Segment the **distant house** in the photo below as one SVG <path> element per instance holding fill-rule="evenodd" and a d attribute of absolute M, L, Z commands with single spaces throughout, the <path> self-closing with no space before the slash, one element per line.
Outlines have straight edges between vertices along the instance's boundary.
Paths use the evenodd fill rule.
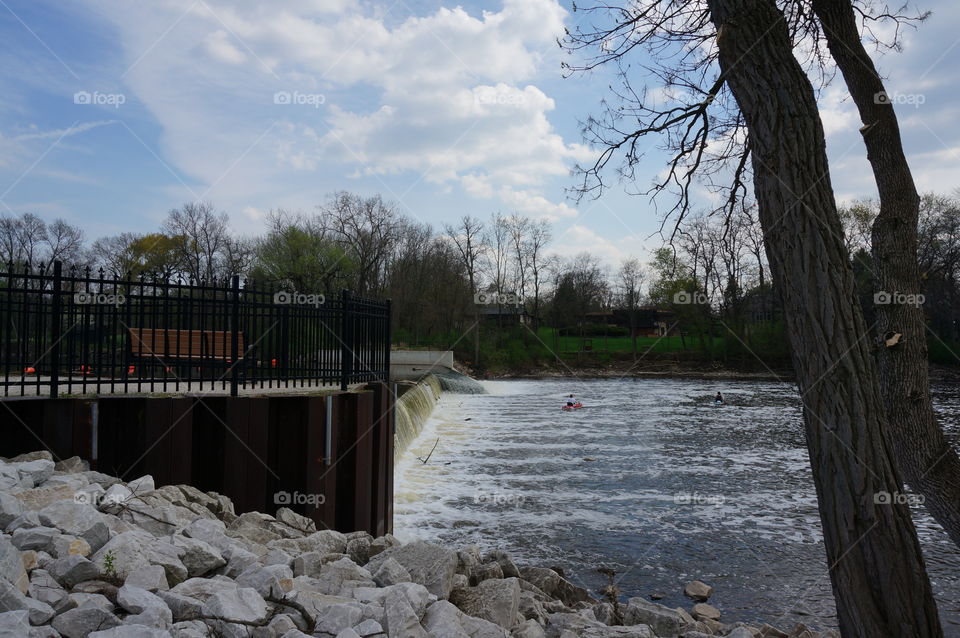
<path fill-rule="evenodd" d="M 640 337 L 659 337 L 668 336 L 673 332 L 670 327 L 674 324 L 673 312 L 652 307 L 641 307 L 634 310 L 633 331 L 633 336 Z M 585 321 L 595 324 L 630 328 L 631 322 L 630 312 L 625 309 L 616 309 L 585 313 Z"/>
<path fill-rule="evenodd" d="M 500 326 L 517 325 L 530 325 L 532 321 L 532 316 L 521 306 L 510 305 L 508 306 L 484 306 L 477 309 L 482 322 L 495 323 Z"/>

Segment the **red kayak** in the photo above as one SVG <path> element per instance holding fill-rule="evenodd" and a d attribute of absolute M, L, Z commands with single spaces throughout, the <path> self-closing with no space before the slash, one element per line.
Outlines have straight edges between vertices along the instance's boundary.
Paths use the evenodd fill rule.
<path fill-rule="evenodd" d="M 562 410 L 567 411 L 569 411 L 577 409 L 584 407 L 582 403 L 578 402 L 572 405 L 566 405 L 562 406 Z"/>

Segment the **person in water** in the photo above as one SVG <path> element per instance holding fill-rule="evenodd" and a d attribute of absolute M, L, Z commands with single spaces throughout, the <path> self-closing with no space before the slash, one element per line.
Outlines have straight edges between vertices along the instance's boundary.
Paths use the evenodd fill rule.
<path fill-rule="evenodd" d="M 718 391 L 715 397 L 715 403 L 720 404 L 724 404 L 725 402 L 721 393 Z"/>
<path fill-rule="evenodd" d="M 566 399 L 566 404 L 569 408 L 570 407 L 574 406 L 577 402 L 573 394 L 569 394 L 567 400 Z"/>

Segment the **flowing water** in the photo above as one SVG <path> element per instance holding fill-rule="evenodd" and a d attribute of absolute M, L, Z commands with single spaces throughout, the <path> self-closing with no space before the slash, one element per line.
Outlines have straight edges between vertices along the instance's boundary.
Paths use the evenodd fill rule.
<path fill-rule="evenodd" d="M 596 567 L 614 567 L 624 596 L 666 595 L 661 602 L 672 607 L 691 604 L 681 594 L 682 584 L 697 577 L 717 588 L 711 602 L 723 610 L 725 619 L 790 626 L 799 621 L 818 628 L 834 627 L 836 622 L 797 394 L 792 385 L 772 382 L 650 379 L 628 380 L 524 380 L 483 383 L 489 394 L 443 394 L 423 430 L 400 457 L 395 490 L 395 529 L 400 539 L 424 538 L 455 547 L 472 544 L 508 550 L 519 564 L 561 565 L 571 580 L 594 591 L 604 583 Z M 919 507 L 914 511 L 947 636 L 960 637 L 960 551 Z M 952 386 L 936 388 L 936 407 L 952 437 L 960 433 L 960 391 Z M 588 408 L 573 412 L 560 411 L 564 395 L 575 392 Z M 729 405 L 714 406 L 711 399 L 720 389 Z M 417 461 L 437 445 L 427 464 Z"/>

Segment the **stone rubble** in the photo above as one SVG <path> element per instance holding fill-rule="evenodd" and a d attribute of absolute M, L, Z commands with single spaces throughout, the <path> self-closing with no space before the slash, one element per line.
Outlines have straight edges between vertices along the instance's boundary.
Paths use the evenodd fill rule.
<path fill-rule="evenodd" d="M 707 603 L 714 589 L 698 580 L 685 585 L 684 594 L 697 603 L 688 611 L 637 598 L 621 601 L 600 600 L 567 579 L 560 569 L 518 565 L 502 550 L 483 554 L 476 546 L 453 550 L 420 540 L 404 544 L 389 534 L 375 538 L 364 532 L 344 533 L 316 529 L 314 522 L 284 507 L 274 516 L 258 513 L 236 514 L 229 499 L 184 485 L 156 487 L 150 475 L 127 482 L 90 470 L 87 462 L 75 457 L 55 464 L 48 452 L 34 452 L 0 463 L 0 638 L 306 638 L 701 638 L 712 635 L 733 638 L 833 638 L 837 632 L 818 633 L 800 624 L 790 630 L 721 623 L 722 611 Z"/>

